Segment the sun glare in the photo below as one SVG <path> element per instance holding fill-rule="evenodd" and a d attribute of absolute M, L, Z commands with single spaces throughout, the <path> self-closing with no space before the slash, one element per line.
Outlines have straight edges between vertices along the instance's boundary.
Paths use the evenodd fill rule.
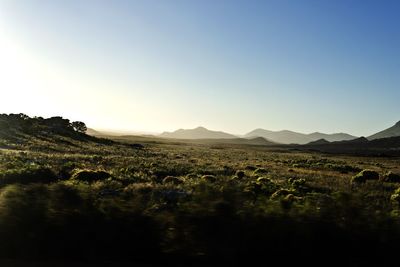
<path fill-rule="evenodd" d="M 0 69 L 1 77 L 0 82 L 2 107 L 6 110 L 13 110 L 14 103 L 19 103 L 18 106 L 25 106 L 25 107 L 36 104 L 31 100 L 34 93 L 39 89 L 37 80 L 35 78 L 36 74 L 37 74 L 33 66 L 33 62 L 31 62 L 29 56 L 25 54 L 22 48 L 18 44 L 13 42 L 9 39 L 1 32 L 0 35 Z"/>

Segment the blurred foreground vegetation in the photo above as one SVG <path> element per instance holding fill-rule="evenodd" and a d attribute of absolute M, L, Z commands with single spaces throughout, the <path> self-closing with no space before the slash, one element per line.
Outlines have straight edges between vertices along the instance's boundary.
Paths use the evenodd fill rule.
<path fill-rule="evenodd" d="M 0 258 L 7 259 L 40 260 L 108 261 L 181 265 L 197 264 L 204 265 L 245 265 L 261 261 L 262 265 L 271 265 L 277 261 L 282 264 L 306 262 L 310 265 L 385 265 L 396 260 L 400 234 L 400 166 L 398 158 L 349 157 L 273 150 L 265 147 L 217 145 L 164 142 L 143 142 L 139 145 L 133 136 L 124 143 L 91 137 L 72 127 L 65 131 L 50 131 L 39 123 L 40 131 L 28 132 L 15 127 L 3 116 L 8 128 L 0 128 L 0 173 Z"/>

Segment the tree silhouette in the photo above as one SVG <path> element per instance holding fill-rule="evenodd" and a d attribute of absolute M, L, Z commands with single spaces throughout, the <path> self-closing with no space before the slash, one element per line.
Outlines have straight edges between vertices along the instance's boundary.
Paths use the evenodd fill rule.
<path fill-rule="evenodd" d="M 75 131 L 82 133 L 85 133 L 87 130 L 87 125 L 86 127 L 85 123 L 78 121 L 74 121 L 76 122 L 72 122 L 71 125 Z"/>

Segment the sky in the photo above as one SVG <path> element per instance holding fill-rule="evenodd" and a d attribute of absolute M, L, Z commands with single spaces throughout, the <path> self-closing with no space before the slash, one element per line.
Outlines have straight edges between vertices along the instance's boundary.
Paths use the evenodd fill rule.
<path fill-rule="evenodd" d="M 0 0 L 0 113 L 25 113 L 31 116 L 58 116 L 83 121 L 90 127 L 109 130 L 159 132 L 200 126 L 237 134 L 244 134 L 256 128 L 275 130 L 287 129 L 307 133 L 319 131 L 328 133 L 345 132 L 359 136 L 367 136 L 390 126 L 400 120 L 400 1 L 340 0 L 282 0 L 272 1 L 241 0 L 144 0 L 120 1 L 86 0 Z"/>

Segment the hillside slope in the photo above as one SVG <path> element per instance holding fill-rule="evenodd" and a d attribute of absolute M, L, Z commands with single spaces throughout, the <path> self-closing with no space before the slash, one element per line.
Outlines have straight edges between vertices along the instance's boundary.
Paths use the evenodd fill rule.
<path fill-rule="evenodd" d="M 385 138 L 400 136 L 400 121 L 393 126 L 389 128 L 372 135 L 368 137 L 366 137 L 370 140 Z"/>
<path fill-rule="evenodd" d="M 327 143 L 309 143 L 309 144 L 292 147 L 297 150 L 302 150 L 307 151 L 311 150 L 320 152 L 324 153 L 347 154 L 363 156 L 400 156 L 400 136 L 393 137 L 370 140 L 364 137 L 356 138 L 358 139 L 337 142 Z"/>
<path fill-rule="evenodd" d="M 71 122 L 67 119 L 60 117 L 55 117 L 47 118 L 37 117 L 31 118 L 24 114 L 0 114 L 0 149 L 22 150 L 37 151 L 49 153 L 77 153 L 106 155 L 110 150 L 121 149 L 121 151 L 128 151 L 134 146 L 115 142 L 109 139 L 99 138 L 85 134 L 86 128 L 84 123 Z"/>

